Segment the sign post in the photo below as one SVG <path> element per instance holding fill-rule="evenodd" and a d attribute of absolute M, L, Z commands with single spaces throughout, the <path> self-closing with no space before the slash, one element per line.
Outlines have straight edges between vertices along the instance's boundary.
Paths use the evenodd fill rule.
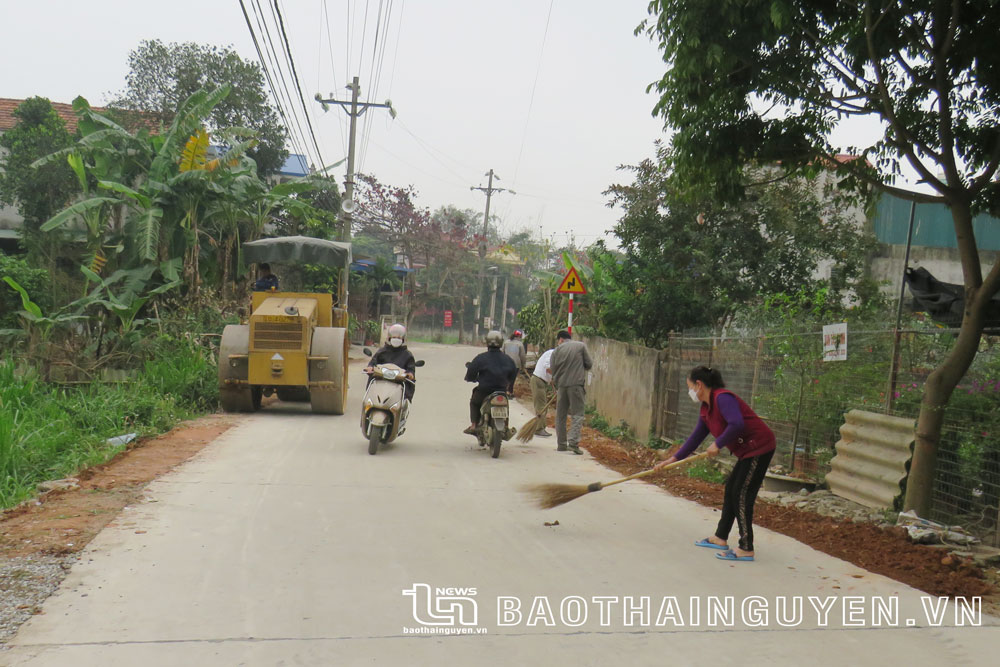
<path fill-rule="evenodd" d="M 557 290 L 558 293 L 562 293 L 569 294 L 568 315 L 568 332 L 572 335 L 574 296 L 578 294 L 583 296 L 587 293 L 586 289 L 575 268 L 571 267 Z"/>
<path fill-rule="evenodd" d="M 453 323 L 453 312 L 450 310 L 446 310 L 444 313 L 444 318 L 443 323 L 444 327 L 452 327 Z"/>

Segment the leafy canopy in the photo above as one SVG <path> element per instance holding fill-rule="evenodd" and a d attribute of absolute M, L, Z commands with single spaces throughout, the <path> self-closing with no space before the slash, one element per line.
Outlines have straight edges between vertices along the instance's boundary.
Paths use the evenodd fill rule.
<path fill-rule="evenodd" d="M 16 206 L 26 222 L 26 231 L 31 234 L 56 211 L 63 207 L 77 190 L 75 177 L 66 162 L 49 164 L 36 170 L 31 165 L 40 158 L 71 145 L 73 141 L 62 120 L 46 98 L 34 97 L 21 103 L 13 113 L 18 122 L 13 128 L 0 135 L 0 147 L 5 155 L 0 156 L 0 202 Z"/>
<path fill-rule="evenodd" d="M 855 228 L 850 209 L 858 203 L 822 180 L 782 179 L 751 190 L 740 202 L 728 203 L 680 190 L 671 179 L 666 148 L 660 146 L 657 158 L 627 169 L 635 176 L 632 184 L 612 186 L 607 193 L 624 212 L 614 231 L 625 254 L 620 260 L 608 256 L 599 264 L 609 276 L 601 308 L 602 325 L 610 335 L 628 340 L 639 338 L 651 345 L 663 343 L 671 330 L 714 327 L 731 318 L 738 310 L 756 308 L 770 295 L 795 292 L 802 286 L 820 287 L 816 271 L 825 262 L 833 263 L 831 299 L 841 300 L 843 295 L 868 296 L 875 289 L 864 277 L 865 260 L 875 241 Z M 753 180 L 764 181 L 767 176 L 759 169 Z"/>
<path fill-rule="evenodd" d="M 108 106 L 123 111 L 133 125 L 148 125 L 151 118 L 168 125 L 186 99 L 201 89 L 211 90 L 229 86 L 232 91 L 211 110 L 208 130 L 235 127 L 243 127 L 254 131 L 260 142 L 247 152 L 257 163 L 260 174 L 269 175 L 280 168 L 288 154 L 284 147 L 287 133 L 265 92 L 263 75 L 258 64 L 242 58 L 232 49 L 190 43 L 165 43 L 156 39 L 143 41 L 129 55 L 130 71 L 126 78 L 126 86 Z M 142 115 L 127 112 L 143 112 Z"/>
<path fill-rule="evenodd" d="M 653 86 L 662 95 L 655 109 L 677 133 L 673 139 L 677 172 L 690 182 L 714 185 L 719 192 L 731 195 L 741 192 L 741 165 L 748 161 L 782 165 L 790 171 L 834 165 L 848 176 L 847 184 L 891 187 L 905 162 L 946 201 L 971 201 L 975 210 L 996 210 L 1000 193 L 996 176 L 1000 155 L 1000 52 L 994 43 L 1000 31 L 1000 14 L 996 0 L 956 0 L 950 3 L 927 0 L 751 0 L 712 2 L 697 0 L 653 0 L 649 5 L 651 19 L 638 26 L 659 41 L 668 70 Z M 880 122 L 881 132 L 873 141 L 854 145 L 835 145 L 831 136 L 839 120 L 868 116 Z M 844 163 L 835 158 L 843 152 L 867 158 Z"/>

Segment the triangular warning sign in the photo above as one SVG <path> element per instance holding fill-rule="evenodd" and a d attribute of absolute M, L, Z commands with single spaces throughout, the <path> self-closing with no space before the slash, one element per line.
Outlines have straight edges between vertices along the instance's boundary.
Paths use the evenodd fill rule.
<path fill-rule="evenodd" d="M 570 269 L 557 290 L 558 293 L 579 294 L 586 294 L 587 292 L 574 267 Z"/>

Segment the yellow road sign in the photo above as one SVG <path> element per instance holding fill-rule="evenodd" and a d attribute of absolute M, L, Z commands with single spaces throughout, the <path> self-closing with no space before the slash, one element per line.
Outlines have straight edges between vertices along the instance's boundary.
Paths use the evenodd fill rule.
<path fill-rule="evenodd" d="M 568 272 L 557 290 L 558 293 L 578 294 L 585 295 L 587 292 L 582 281 L 573 267 Z"/>

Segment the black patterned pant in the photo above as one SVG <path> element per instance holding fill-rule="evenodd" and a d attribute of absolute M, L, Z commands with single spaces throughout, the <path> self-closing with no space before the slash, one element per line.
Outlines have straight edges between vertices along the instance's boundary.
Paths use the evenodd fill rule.
<path fill-rule="evenodd" d="M 728 540 L 734 521 L 738 523 L 739 535 L 739 548 L 746 551 L 754 551 L 752 523 L 755 501 L 775 450 L 756 456 L 738 460 L 727 480 L 722 511 L 715 536 L 723 540 Z"/>

